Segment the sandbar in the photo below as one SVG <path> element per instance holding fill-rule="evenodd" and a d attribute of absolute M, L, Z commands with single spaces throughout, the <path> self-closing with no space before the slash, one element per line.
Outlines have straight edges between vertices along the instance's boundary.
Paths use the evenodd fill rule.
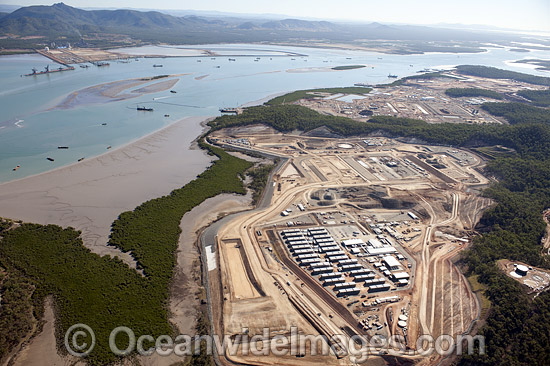
<path fill-rule="evenodd" d="M 88 87 L 71 93 L 59 104 L 52 109 L 70 109 L 81 105 L 85 105 L 125 100 L 141 96 L 141 95 L 164 91 L 172 88 L 179 80 L 177 78 L 167 80 L 152 82 L 159 79 L 147 78 L 132 79 L 122 80 L 100 84 Z M 122 93 L 128 90 L 142 85 L 146 85 L 138 89 L 135 89 L 130 92 Z M 183 73 L 176 75 L 169 75 L 165 78 L 184 75 Z"/>

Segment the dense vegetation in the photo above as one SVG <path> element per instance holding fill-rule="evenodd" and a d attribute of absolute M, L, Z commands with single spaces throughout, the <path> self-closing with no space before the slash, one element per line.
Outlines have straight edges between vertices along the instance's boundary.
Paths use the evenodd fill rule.
<path fill-rule="evenodd" d="M 517 92 L 517 94 L 531 101 L 535 105 L 542 107 L 550 107 L 550 88 L 545 90 L 522 90 Z"/>
<path fill-rule="evenodd" d="M 272 99 L 265 104 L 272 105 L 278 105 L 286 103 L 292 103 L 301 99 L 310 99 L 318 97 L 312 93 L 326 93 L 335 94 L 339 93 L 348 94 L 368 94 L 371 90 L 370 88 L 360 87 L 343 87 L 341 88 L 326 88 L 305 90 L 301 90 L 289 93 Z"/>
<path fill-rule="evenodd" d="M 62 335 L 72 324 L 81 323 L 89 325 L 95 332 L 98 344 L 88 358 L 89 364 L 103 365 L 117 360 L 108 348 L 108 338 L 112 329 L 121 325 L 129 326 L 137 335 L 150 334 L 154 336 L 173 333 L 167 318 L 168 291 L 175 264 L 175 253 L 180 233 L 179 225 L 183 215 L 206 199 L 222 193 L 245 193 L 241 178 L 251 163 L 232 156 L 220 149 L 201 142 L 202 146 L 218 157 L 211 167 L 182 188 L 175 190 L 169 195 L 148 201 L 137 207 L 134 211 L 122 213 L 113 224 L 109 244 L 131 254 L 137 262 L 137 267 L 143 270 L 144 277 L 116 258 L 102 257 L 92 253 L 84 247 L 79 233 L 71 228 L 63 229 L 53 225 L 24 224 L 17 228 L 5 232 L 0 247 L 1 265 L 11 273 L 23 273 L 36 287 L 33 296 L 35 305 L 39 307 L 45 295 L 53 294 L 59 311 L 59 327 Z M 15 340 L 0 339 L 0 345 L 11 346 Z M 9 283 L 2 283 L 4 293 L 15 286 Z M 25 296 L 27 284 L 22 283 L 19 296 Z M 16 317 L 2 316 L 2 321 L 17 321 Z M 13 329 L 17 323 L 9 323 L 13 325 L 5 329 Z M 21 309 L 22 315 L 29 312 Z"/>
<path fill-rule="evenodd" d="M 483 109 L 494 115 L 506 118 L 511 124 L 533 123 L 550 124 L 550 114 L 548 110 L 521 103 L 484 103 L 482 106 Z"/>
<path fill-rule="evenodd" d="M 521 73 L 512 71 L 504 70 L 492 67 L 476 65 L 462 65 L 456 67 L 457 72 L 466 75 L 496 79 L 508 79 L 539 85 L 550 86 L 550 78 Z"/>
<path fill-rule="evenodd" d="M 491 90 L 478 88 L 450 88 L 445 91 L 445 94 L 451 97 L 485 97 L 495 99 L 499 99 L 497 100 L 503 99 L 503 95 L 497 92 Z"/>
<path fill-rule="evenodd" d="M 253 192 L 253 204 L 257 204 L 265 188 L 270 174 L 275 165 L 271 164 L 266 165 L 262 165 L 249 170 L 245 173 L 253 179 L 248 186 Z"/>
<path fill-rule="evenodd" d="M 33 310 L 31 298 L 35 288 L 30 280 L 17 271 L 10 271 L 8 274 L 4 269 L 0 268 L 0 296 L 1 300 L 0 313 L 0 363 L 5 363 L 8 350 L 13 350 L 25 336 L 32 330 L 33 324 Z"/>

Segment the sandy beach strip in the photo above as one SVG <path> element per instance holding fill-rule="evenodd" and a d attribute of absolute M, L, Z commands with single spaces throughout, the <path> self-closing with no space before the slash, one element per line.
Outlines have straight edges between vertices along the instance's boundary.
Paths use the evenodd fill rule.
<path fill-rule="evenodd" d="M 181 120 L 145 137 L 97 157 L 47 172 L 13 181 L 0 184 L 0 217 L 8 218 L 42 224 L 54 224 L 64 227 L 70 226 L 82 231 L 82 237 L 86 246 L 96 253 L 102 255 L 106 254 L 117 255 L 132 266 L 134 260 L 114 248 L 106 246 L 112 222 L 124 211 L 132 210 L 144 201 L 165 195 L 191 181 L 210 164 L 211 159 L 203 150 L 189 148 L 196 137 L 200 135 L 204 127 L 200 122 L 205 121 L 207 117 L 190 117 Z"/>

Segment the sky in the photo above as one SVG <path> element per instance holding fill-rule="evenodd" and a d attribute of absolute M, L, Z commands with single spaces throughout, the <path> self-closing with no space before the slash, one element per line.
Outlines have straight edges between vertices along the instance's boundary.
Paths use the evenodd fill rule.
<path fill-rule="evenodd" d="M 65 4 L 77 7 L 134 8 L 188 10 L 203 10 L 239 13 L 272 14 L 281 14 L 299 18 L 318 18 L 331 20 L 372 21 L 387 23 L 427 24 L 436 24 L 441 23 L 486 25 L 512 29 L 550 31 L 550 0 L 384 0 L 234 0 L 204 0 L 200 1 L 174 0 L 62 0 Z M 23 6 L 34 5 L 51 5 L 52 2 L 37 0 L 18 0 L 12 1 L 0 0 L 0 3 L 16 3 Z"/>

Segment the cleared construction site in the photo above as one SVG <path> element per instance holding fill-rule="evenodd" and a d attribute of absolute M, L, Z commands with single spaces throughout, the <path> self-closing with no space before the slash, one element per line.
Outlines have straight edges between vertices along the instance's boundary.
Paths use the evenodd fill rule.
<path fill-rule="evenodd" d="M 423 335 L 439 336 L 445 334 L 453 337 L 468 333 L 480 311 L 480 306 L 467 281 L 454 263 L 459 253 L 471 243 L 475 225 L 481 214 L 492 202 L 478 194 L 489 182 L 482 174 L 483 160 L 473 152 L 448 147 L 414 144 L 383 137 L 341 139 L 279 133 L 267 127 L 258 125 L 215 131 L 210 140 L 221 146 L 281 157 L 281 162 L 270 178 L 264 197 L 265 206 L 239 215 L 219 227 L 215 239 L 216 265 L 208 267 L 212 297 L 211 302 L 215 333 L 221 335 L 262 335 L 263 344 L 290 333 L 295 326 L 302 335 L 325 335 L 330 351 L 327 355 L 311 355 L 311 344 L 298 354 L 253 356 L 242 351 L 228 352 L 218 360 L 222 363 L 297 365 L 350 365 L 355 363 L 341 342 L 331 340 L 336 335 L 393 341 L 390 347 L 370 348 L 369 362 L 377 364 L 404 364 L 426 360 L 426 356 L 417 352 L 417 340 Z M 430 364 L 442 357 L 435 353 L 429 357 Z"/>
<path fill-rule="evenodd" d="M 327 115 L 344 116 L 361 121 L 367 121 L 371 116 L 386 115 L 417 119 L 430 123 L 436 123 L 507 124 L 506 119 L 494 116 L 481 108 L 482 103 L 500 101 L 489 97 L 450 97 L 445 91 L 454 88 L 474 88 L 493 91 L 512 101 L 519 102 L 526 100 L 516 93 L 523 90 L 542 90 L 544 87 L 514 80 L 498 79 L 491 79 L 480 77 L 464 76 L 455 71 L 445 71 L 439 78 L 409 78 L 396 85 L 373 86 L 371 90 L 364 94 L 351 95 L 347 94 L 313 93 L 311 97 L 300 100 L 296 103 Z"/>

